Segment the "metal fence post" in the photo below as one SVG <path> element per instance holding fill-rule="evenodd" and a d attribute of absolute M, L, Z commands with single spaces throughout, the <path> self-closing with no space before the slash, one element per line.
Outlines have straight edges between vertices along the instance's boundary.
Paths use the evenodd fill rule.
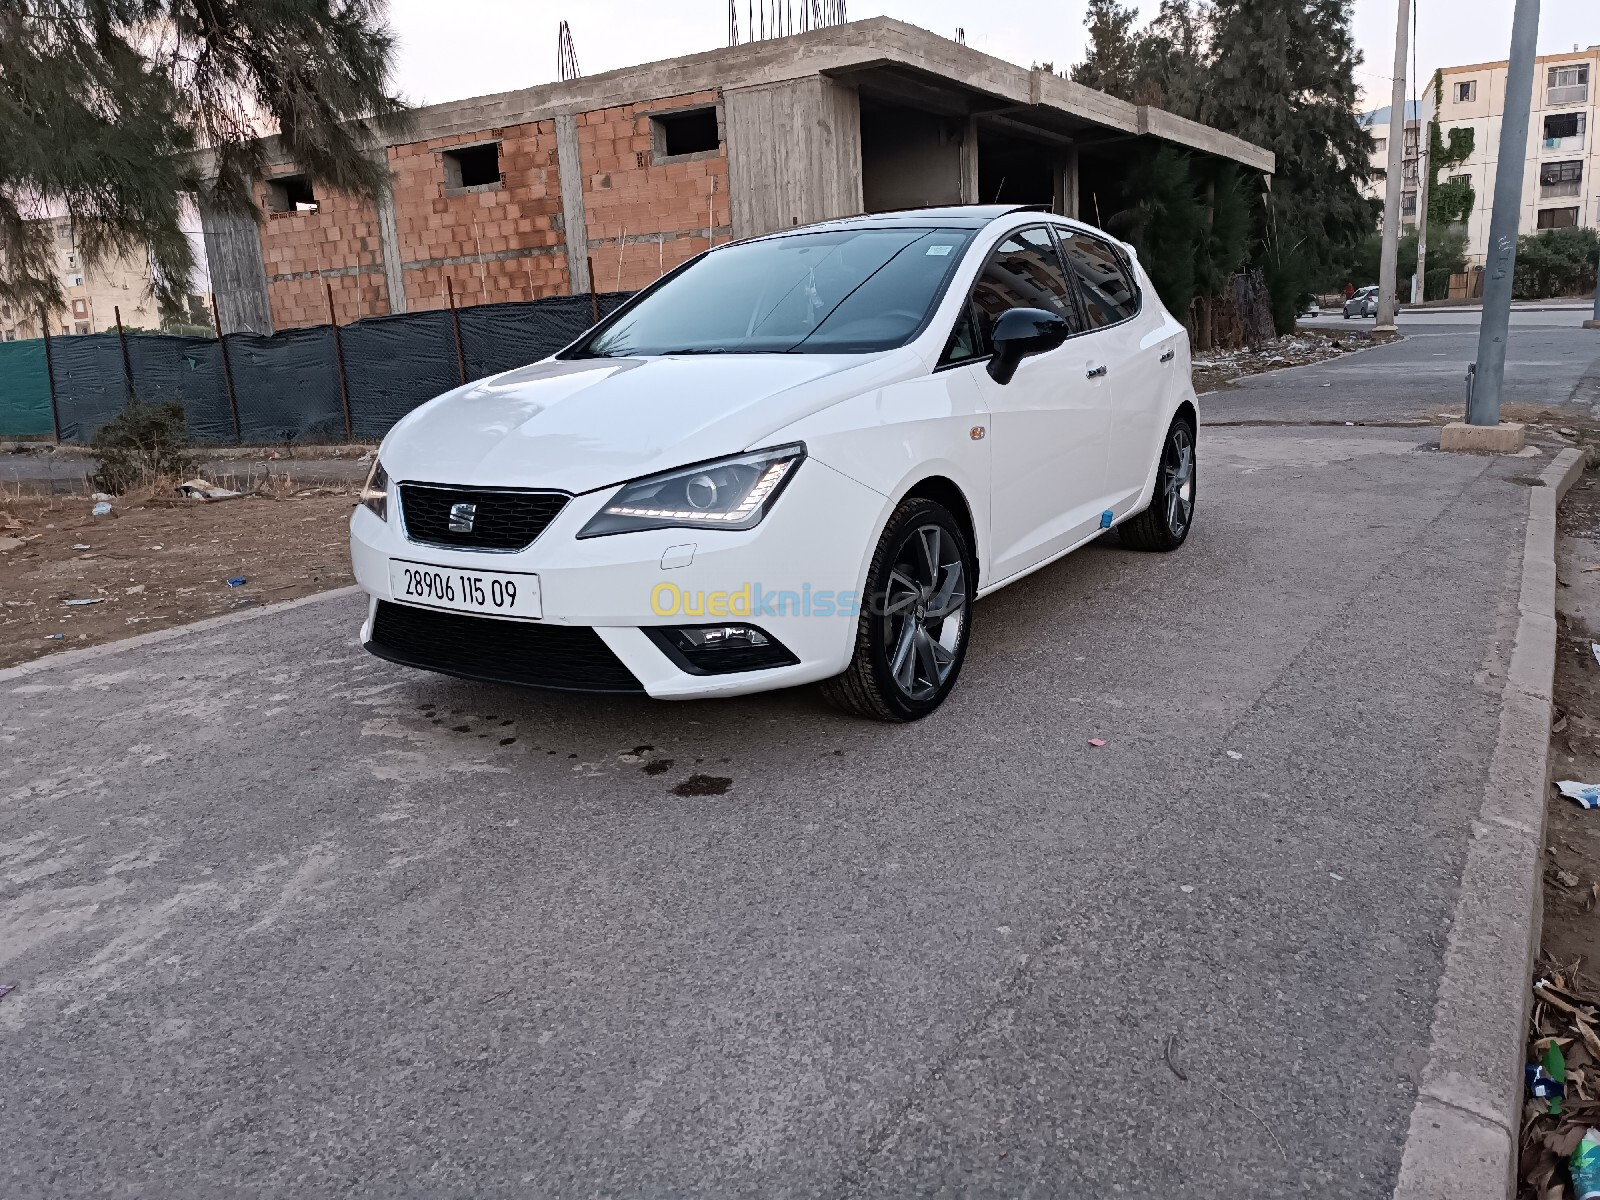
<path fill-rule="evenodd" d="M 210 297 L 215 329 L 217 333 L 223 366 L 226 391 L 236 435 L 236 444 L 242 445 L 242 430 L 240 416 L 231 369 L 231 362 L 226 341 L 221 327 L 215 292 L 212 292 Z"/>
<path fill-rule="evenodd" d="M 120 313 L 120 306 L 114 306 L 114 310 L 124 370 L 126 405 L 131 407 L 135 399 L 134 383 L 126 337 Z"/>
<path fill-rule="evenodd" d="M 446 280 L 448 301 L 451 316 L 458 367 L 459 381 L 463 386 L 467 381 L 467 376 L 458 314 L 453 291 L 453 280 L 447 275 Z"/>
<path fill-rule="evenodd" d="M 43 334 L 51 410 L 56 442 L 58 446 L 62 441 L 61 426 L 51 352 L 51 341 L 48 315 L 42 308 L 40 311 L 41 327 Z"/>
<path fill-rule="evenodd" d="M 325 282 L 329 319 L 332 329 L 344 419 L 347 444 L 354 441 L 352 415 L 348 393 L 345 367 L 342 351 L 342 339 L 334 308 L 331 282 Z"/>
<path fill-rule="evenodd" d="M 590 289 L 590 294 L 592 314 L 592 324 L 599 324 L 599 314 L 598 297 L 595 280 L 592 256 L 588 256 L 587 261 Z"/>

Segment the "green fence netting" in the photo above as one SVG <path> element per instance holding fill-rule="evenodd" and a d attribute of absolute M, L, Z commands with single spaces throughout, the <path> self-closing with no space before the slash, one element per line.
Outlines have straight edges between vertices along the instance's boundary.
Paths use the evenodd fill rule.
<path fill-rule="evenodd" d="M 0 438 L 54 434 L 45 341 L 33 340 L 0 343 Z"/>

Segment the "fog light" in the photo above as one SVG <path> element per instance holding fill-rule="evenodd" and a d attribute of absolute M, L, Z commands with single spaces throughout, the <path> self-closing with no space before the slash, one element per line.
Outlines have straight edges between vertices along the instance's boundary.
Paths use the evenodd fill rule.
<path fill-rule="evenodd" d="M 721 674 L 791 665 L 799 661 L 791 652 L 768 633 L 752 625 L 736 624 L 719 624 L 704 626 L 676 627 L 647 627 L 643 630 L 678 667 L 692 674 Z"/>
<path fill-rule="evenodd" d="M 735 647 L 756 647 L 770 645 L 770 640 L 766 634 L 757 628 L 741 625 L 676 629 L 671 631 L 681 648 L 687 652 L 697 650 L 717 650 Z"/>

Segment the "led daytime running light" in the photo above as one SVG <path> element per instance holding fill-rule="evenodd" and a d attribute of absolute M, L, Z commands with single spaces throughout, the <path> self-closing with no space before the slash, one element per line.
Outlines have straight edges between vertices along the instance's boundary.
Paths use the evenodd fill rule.
<path fill-rule="evenodd" d="M 742 521 L 756 508 L 761 505 L 781 481 L 796 460 L 791 459 L 771 464 L 736 508 L 725 513 L 713 513 L 697 510 L 686 510 L 611 506 L 604 510 L 609 515 L 680 520 L 734 522 Z"/>

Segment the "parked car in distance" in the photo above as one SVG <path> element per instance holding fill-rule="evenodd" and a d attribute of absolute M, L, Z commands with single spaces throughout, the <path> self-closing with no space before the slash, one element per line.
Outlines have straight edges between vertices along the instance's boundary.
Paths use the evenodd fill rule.
<path fill-rule="evenodd" d="M 1346 320 L 1355 317 L 1371 317 L 1377 314 L 1379 288 L 1376 284 L 1359 289 L 1344 302 L 1343 315 Z"/>
<path fill-rule="evenodd" d="M 1319 301 L 1315 297 L 1311 297 L 1298 315 L 1300 318 L 1315 317 L 1320 316 L 1321 312 Z"/>
<path fill-rule="evenodd" d="M 1002 205 L 871 214 L 718 246 L 668 273 L 552 358 L 456 388 L 412 411 L 385 438 L 350 524 L 354 574 L 371 599 L 360 639 L 370 652 L 398 663 L 467 678 L 574 691 L 640 693 L 659 698 L 729 696 L 820 681 L 835 704 L 860 715 L 900 722 L 930 714 L 957 684 L 979 600 L 1115 528 L 1126 546 L 1166 552 L 1184 544 L 1195 516 L 1197 410 L 1186 330 L 1164 307 L 1131 250 L 1098 230 L 1045 212 Z"/>

